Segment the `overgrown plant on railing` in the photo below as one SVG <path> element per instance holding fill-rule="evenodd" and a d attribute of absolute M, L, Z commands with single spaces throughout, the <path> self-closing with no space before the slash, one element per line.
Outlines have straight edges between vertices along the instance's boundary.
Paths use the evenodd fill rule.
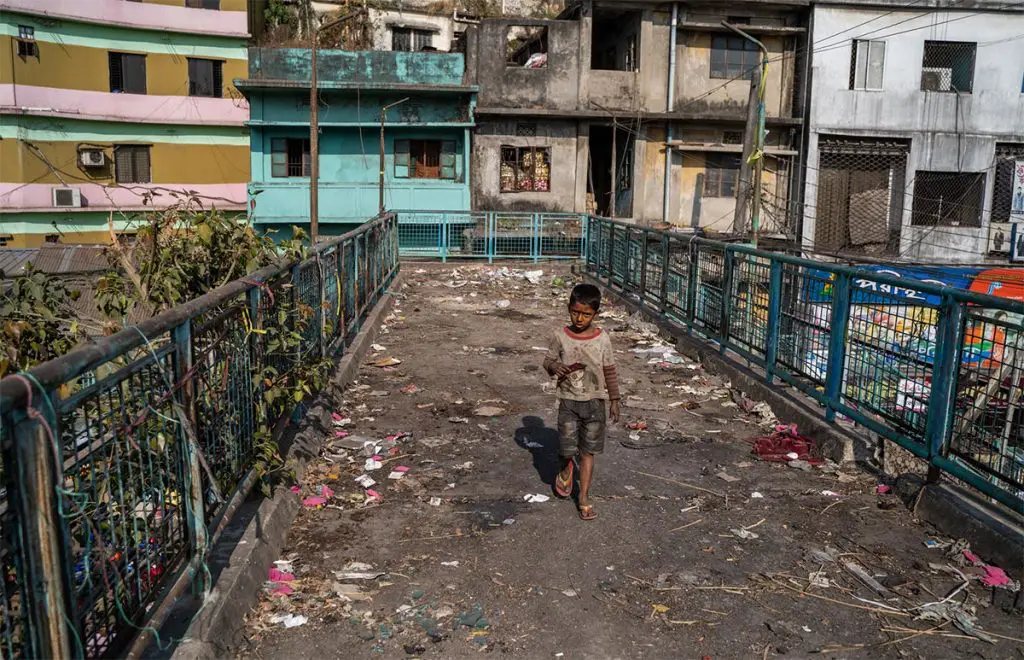
<path fill-rule="evenodd" d="M 80 291 L 70 290 L 61 282 L 52 278 L 28 264 L 23 275 L 14 279 L 10 286 L 5 289 L 0 288 L 0 378 L 8 374 L 23 371 L 35 365 L 68 352 L 86 336 L 81 323 L 72 312 L 69 304 L 80 297 Z"/>

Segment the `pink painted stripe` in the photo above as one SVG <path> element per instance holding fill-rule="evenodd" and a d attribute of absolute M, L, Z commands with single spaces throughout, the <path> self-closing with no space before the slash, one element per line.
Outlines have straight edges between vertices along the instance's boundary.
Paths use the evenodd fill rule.
<path fill-rule="evenodd" d="M 100 184 L 75 182 L 69 186 L 81 190 L 82 209 L 54 208 L 52 202 L 52 188 L 65 187 L 58 184 L 34 184 L 0 183 L 0 213 L 39 211 L 73 212 L 78 211 L 138 210 L 165 207 L 176 202 L 170 191 L 193 191 L 207 209 L 212 206 L 228 209 L 245 208 L 247 196 L 247 183 L 203 184 L 126 184 L 114 186 L 105 186 Z M 143 205 L 143 197 L 148 190 L 160 193 L 148 206 Z"/>
<path fill-rule="evenodd" d="M 86 22 L 168 31 L 248 38 L 248 22 L 246 12 L 209 10 L 117 0 L 0 0 L 0 10 L 6 10 Z"/>
<path fill-rule="evenodd" d="M 242 126 L 249 117 L 249 103 L 243 98 L 213 98 L 182 96 L 154 96 L 138 94 L 118 94 L 107 92 L 74 90 L 50 87 L 0 84 L 0 112 L 63 116 L 87 119 L 141 123 L 227 125 Z"/>

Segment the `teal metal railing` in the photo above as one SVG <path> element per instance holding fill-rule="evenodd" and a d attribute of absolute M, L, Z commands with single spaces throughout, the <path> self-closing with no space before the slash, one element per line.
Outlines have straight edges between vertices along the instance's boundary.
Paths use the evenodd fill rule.
<path fill-rule="evenodd" d="M 490 262 L 505 259 L 579 259 L 583 257 L 586 241 L 587 216 L 575 213 L 474 211 L 412 211 L 400 210 L 395 212 L 399 220 L 399 249 L 403 257 L 486 259 Z"/>
<path fill-rule="evenodd" d="M 204 576 L 207 550 L 255 482 L 259 451 L 281 433 L 296 407 L 290 390 L 284 404 L 267 401 L 271 382 L 292 382 L 300 365 L 340 355 L 399 270 L 397 221 L 389 213 L 316 247 L 304 261 L 269 266 L 159 315 L 24 373 L 0 380 L 0 467 L 4 490 L 0 497 L 0 656 L 7 658 L 118 657 L 143 626 L 157 626 L 177 594 Z"/>
<path fill-rule="evenodd" d="M 638 302 L 682 330 L 696 334 L 761 367 L 769 384 L 779 378 L 820 404 L 823 416 L 832 423 L 839 414 L 894 442 L 928 462 L 933 478 L 942 472 L 1019 513 L 1024 513 L 1024 404 L 1024 302 L 911 280 L 687 235 L 660 232 L 597 217 L 587 217 L 586 270 L 592 277 Z"/>

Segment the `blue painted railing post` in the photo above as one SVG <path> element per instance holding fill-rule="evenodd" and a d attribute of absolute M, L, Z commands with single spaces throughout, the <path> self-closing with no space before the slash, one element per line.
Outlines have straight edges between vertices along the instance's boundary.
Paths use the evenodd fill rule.
<path fill-rule="evenodd" d="M 647 300 L 647 274 L 648 252 L 648 242 L 650 234 L 648 229 L 643 229 L 640 234 L 642 242 L 639 262 L 640 276 L 639 280 L 640 288 L 640 299 L 642 304 L 646 304 Z"/>
<path fill-rule="evenodd" d="M 449 248 L 448 243 L 448 227 L 449 217 L 447 213 L 442 213 L 439 228 L 439 243 L 441 254 L 442 262 L 446 262 Z"/>
<path fill-rule="evenodd" d="M 542 224 L 543 220 L 541 214 L 535 213 L 531 215 L 531 252 L 534 264 L 539 261 L 542 251 L 541 239 L 542 229 Z"/>
<path fill-rule="evenodd" d="M 15 410 L 11 415 L 9 428 L 13 431 L 10 453 L 4 455 L 8 469 L 13 469 L 18 477 L 8 479 L 8 483 L 18 487 L 10 489 L 9 495 L 16 512 L 13 521 L 19 526 L 20 546 L 11 553 L 17 573 L 15 577 L 23 587 L 20 616 L 25 616 L 24 657 L 53 658 L 83 657 L 83 649 L 71 643 L 75 633 L 69 622 L 77 620 L 71 593 L 71 559 L 68 555 L 67 541 L 56 489 L 63 481 L 63 470 L 58 461 L 60 430 L 45 397 L 53 401 L 53 394 L 40 391 L 25 379 L 26 387 L 32 387 L 31 399 L 33 408 L 47 420 L 49 430 L 35 417 L 22 410 Z M 5 610 L 4 616 L 13 616 Z"/>
<path fill-rule="evenodd" d="M 580 257 L 587 259 L 588 264 L 590 260 L 589 257 L 591 253 L 591 246 L 590 242 L 592 217 L 589 215 L 584 215 L 581 224 L 581 234 Z"/>
<path fill-rule="evenodd" d="M 662 242 L 661 249 L 661 275 L 659 285 L 659 315 L 664 318 L 667 314 L 668 300 L 668 287 L 670 256 L 670 236 L 666 233 L 661 233 Z"/>
<path fill-rule="evenodd" d="M 685 311 L 686 328 L 687 334 L 691 334 L 696 318 L 696 311 L 699 273 L 699 244 L 695 238 L 691 236 L 688 246 L 687 285 L 687 293 Z"/>
<path fill-rule="evenodd" d="M 955 403 L 964 329 L 964 309 L 962 304 L 947 296 L 942 300 L 938 315 L 937 341 L 933 367 L 931 389 L 927 406 L 927 416 L 925 439 L 927 443 L 929 464 L 928 478 L 930 482 L 938 481 L 940 472 L 934 462 L 936 458 L 947 456 L 953 433 Z"/>
<path fill-rule="evenodd" d="M 184 417 L 178 425 L 181 451 L 180 455 L 184 461 L 182 474 L 187 475 L 188 483 L 186 524 L 192 543 L 192 557 L 204 556 L 208 543 L 207 530 L 205 524 L 204 499 L 197 433 L 199 433 L 196 421 L 194 379 L 192 374 L 193 360 L 191 319 L 187 319 L 173 330 L 173 339 L 175 346 L 174 373 L 174 381 L 182 385 L 175 394 L 175 405 L 180 407 Z M 204 576 L 197 576 L 201 581 Z"/>
<path fill-rule="evenodd" d="M 719 332 L 719 349 L 722 354 L 726 351 L 729 338 L 732 303 L 732 287 L 734 276 L 733 272 L 735 259 L 734 252 L 728 247 L 724 248 L 722 277 L 720 285 L 721 286 L 720 307 L 721 314 Z"/>
<path fill-rule="evenodd" d="M 615 237 L 616 227 L 613 223 L 609 224 L 608 255 L 608 262 L 607 266 L 608 270 L 607 278 L 609 287 L 613 287 L 614 279 L 615 251 Z"/>
<path fill-rule="evenodd" d="M 845 379 L 846 337 L 851 301 L 851 281 L 848 273 L 838 272 L 833 282 L 833 293 L 830 320 L 830 334 L 825 389 L 825 416 L 827 421 L 831 423 L 835 421 L 836 412 L 835 407 L 840 402 L 842 386 Z"/>
<path fill-rule="evenodd" d="M 773 383 L 778 352 L 780 316 L 782 293 L 782 275 L 783 267 L 782 263 L 773 259 L 770 263 L 769 292 L 768 311 L 765 346 L 766 364 L 766 382 L 769 384 Z"/>
<path fill-rule="evenodd" d="M 488 263 L 493 263 L 496 250 L 496 244 L 497 220 L 495 212 L 489 212 L 486 214 L 487 220 L 487 230 L 486 235 L 487 237 L 486 244 Z"/>

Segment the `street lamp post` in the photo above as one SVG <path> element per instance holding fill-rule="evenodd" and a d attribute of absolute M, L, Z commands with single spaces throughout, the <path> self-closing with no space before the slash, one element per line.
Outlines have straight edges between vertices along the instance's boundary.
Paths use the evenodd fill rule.
<path fill-rule="evenodd" d="M 410 99 L 407 97 L 382 107 L 380 115 L 380 132 L 379 155 L 379 212 L 382 216 L 385 210 L 385 139 L 384 135 L 385 128 L 386 112 L 391 108 L 406 102 Z"/>

